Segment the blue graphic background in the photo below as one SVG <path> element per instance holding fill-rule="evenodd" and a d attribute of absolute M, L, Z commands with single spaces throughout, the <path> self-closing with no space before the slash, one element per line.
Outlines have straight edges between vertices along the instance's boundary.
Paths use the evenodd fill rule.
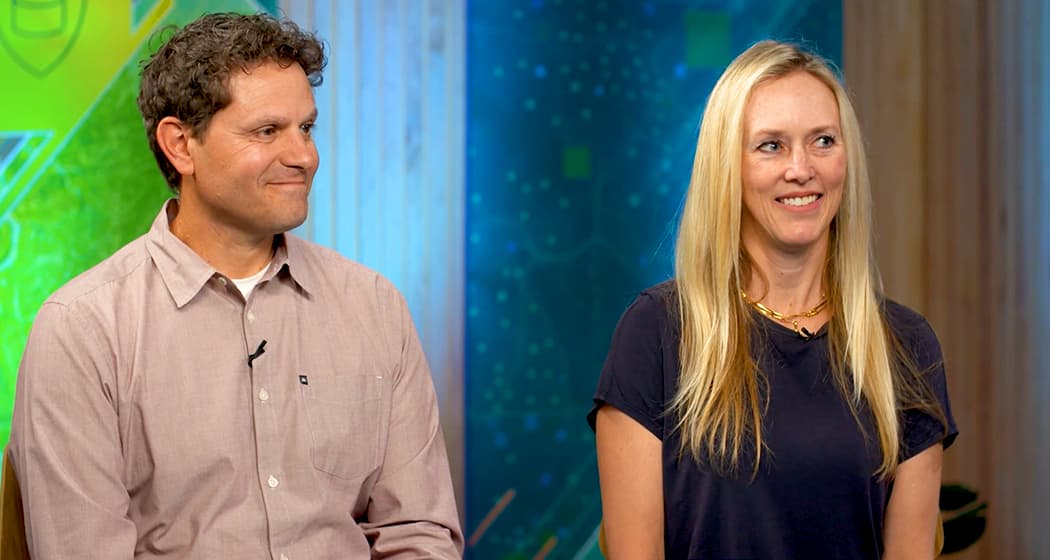
<path fill-rule="evenodd" d="M 595 558 L 594 535 L 601 516 L 592 433 L 584 419 L 611 333 L 621 312 L 639 290 L 671 276 L 676 214 L 687 187 L 698 124 L 707 93 L 731 58 L 759 39 L 776 38 L 801 42 L 835 61 L 841 59 L 842 9 L 838 1 L 663 1 L 637 2 L 533 0 L 472 2 L 468 5 L 467 268 L 467 511 L 468 558 L 479 560 L 531 558 Z M 500 501 L 506 507 L 493 519 L 490 513 Z"/>

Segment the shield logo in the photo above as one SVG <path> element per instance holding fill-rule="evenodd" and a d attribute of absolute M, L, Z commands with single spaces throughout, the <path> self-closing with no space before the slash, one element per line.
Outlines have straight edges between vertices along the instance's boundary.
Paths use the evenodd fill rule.
<path fill-rule="evenodd" d="M 19 66 L 38 78 L 44 77 L 60 64 L 70 51 L 78 36 L 84 22 L 85 0 L 0 0 L 0 42 L 6 52 Z"/>

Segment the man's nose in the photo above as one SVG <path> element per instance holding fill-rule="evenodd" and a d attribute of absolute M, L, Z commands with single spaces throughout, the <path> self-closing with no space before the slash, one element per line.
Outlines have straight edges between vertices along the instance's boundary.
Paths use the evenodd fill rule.
<path fill-rule="evenodd" d="M 311 169 L 316 167 L 318 163 L 318 152 L 312 138 L 308 135 L 297 131 L 296 133 L 287 135 L 284 148 L 282 155 L 282 163 L 289 167 L 293 167 L 305 169 Z"/>

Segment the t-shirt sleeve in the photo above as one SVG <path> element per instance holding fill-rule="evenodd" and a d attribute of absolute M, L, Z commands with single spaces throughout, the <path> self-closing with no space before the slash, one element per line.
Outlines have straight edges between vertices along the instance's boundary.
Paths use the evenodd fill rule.
<path fill-rule="evenodd" d="M 943 420 L 927 411 L 915 409 L 905 409 L 903 416 L 903 426 L 904 434 L 900 460 L 907 460 L 940 441 L 946 450 L 955 441 L 958 431 L 952 413 L 941 347 L 935 333 L 927 321 L 920 316 L 917 323 L 906 334 L 915 357 L 915 361 L 920 370 L 925 373 L 928 384 L 944 415 Z"/>
<path fill-rule="evenodd" d="M 595 404 L 588 416 L 588 422 L 594 430 L 597 410 L 605 405 L 613 406 L 629 416 L 662 440 L 664 406 L 663 351 L 664 328 L 667 323 L 667 312 L 664 298 L 644 291 L 627 309 L 621 317 L 615 330 L 593 399 Z"/>

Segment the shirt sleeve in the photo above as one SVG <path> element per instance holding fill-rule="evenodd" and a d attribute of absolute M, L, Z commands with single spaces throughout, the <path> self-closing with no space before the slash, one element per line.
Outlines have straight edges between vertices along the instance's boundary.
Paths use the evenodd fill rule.
<path fill-rule="evenodd" d="M 112 349 L 104 345 L 97 325 L 76 313 L 74 308 L 56 303 L 46 303 L 37 315 L 19 368 L 10 446 L 12 461 L 22 494 L 29 551 L 34 560 L 90 558 L 133 559 L 137 539 L 136 528 L 127 516 L 130 500 L 122 478 L 123 460 L 115 403 L 115 374 Z"/>
<path fill-rule="evenodd" d="M 597 410 L 605 405 L 613 406 L 636 421 L 660 439 L 664 439 L 663 420 L 665 406 L 663 368 L 663 336 L 667 322 L 667 307 L 662 297 L 644 291 L 627 309 L 621 317 L 615 330 L 593 399 L 595 404 L 588 416 L 588 422 L 594 430 Z"/>
<path fill-rule="evenodd" d="M 939 342 L 932 328 L 926 320 L 919 316 L 919 322 L 906 334 L 911 340 L 910 346 L 915 357 L 915 364 L 925 375 L 928 384 L 943 413 L 943 420 L 925 410 L 915 409 L 906 409 L 903 414 L 903 442 L 900 461 L 907 460 L 939 442 L 947 449 L 956 439 L 958 432 L 952 413 L 942 352 Z"/>
<path fill-rule="evenodd" d="M 395 338 L 400 347 L 400 368 L 395 374 L 388 440 L 379 477 L 370 497 L 367 518 L 361 526 L 372 545 L 372 559 L 413 559 L 417 558 L 458 559 L 462 557 L 464 541 L 460 527 L 443 435 L 439 422 L 438 406 L 430 373 L 420 342 L 404 299 L 390 286 L 396 306 L 389 311 L 399 319 L 400 331 Z"/>

